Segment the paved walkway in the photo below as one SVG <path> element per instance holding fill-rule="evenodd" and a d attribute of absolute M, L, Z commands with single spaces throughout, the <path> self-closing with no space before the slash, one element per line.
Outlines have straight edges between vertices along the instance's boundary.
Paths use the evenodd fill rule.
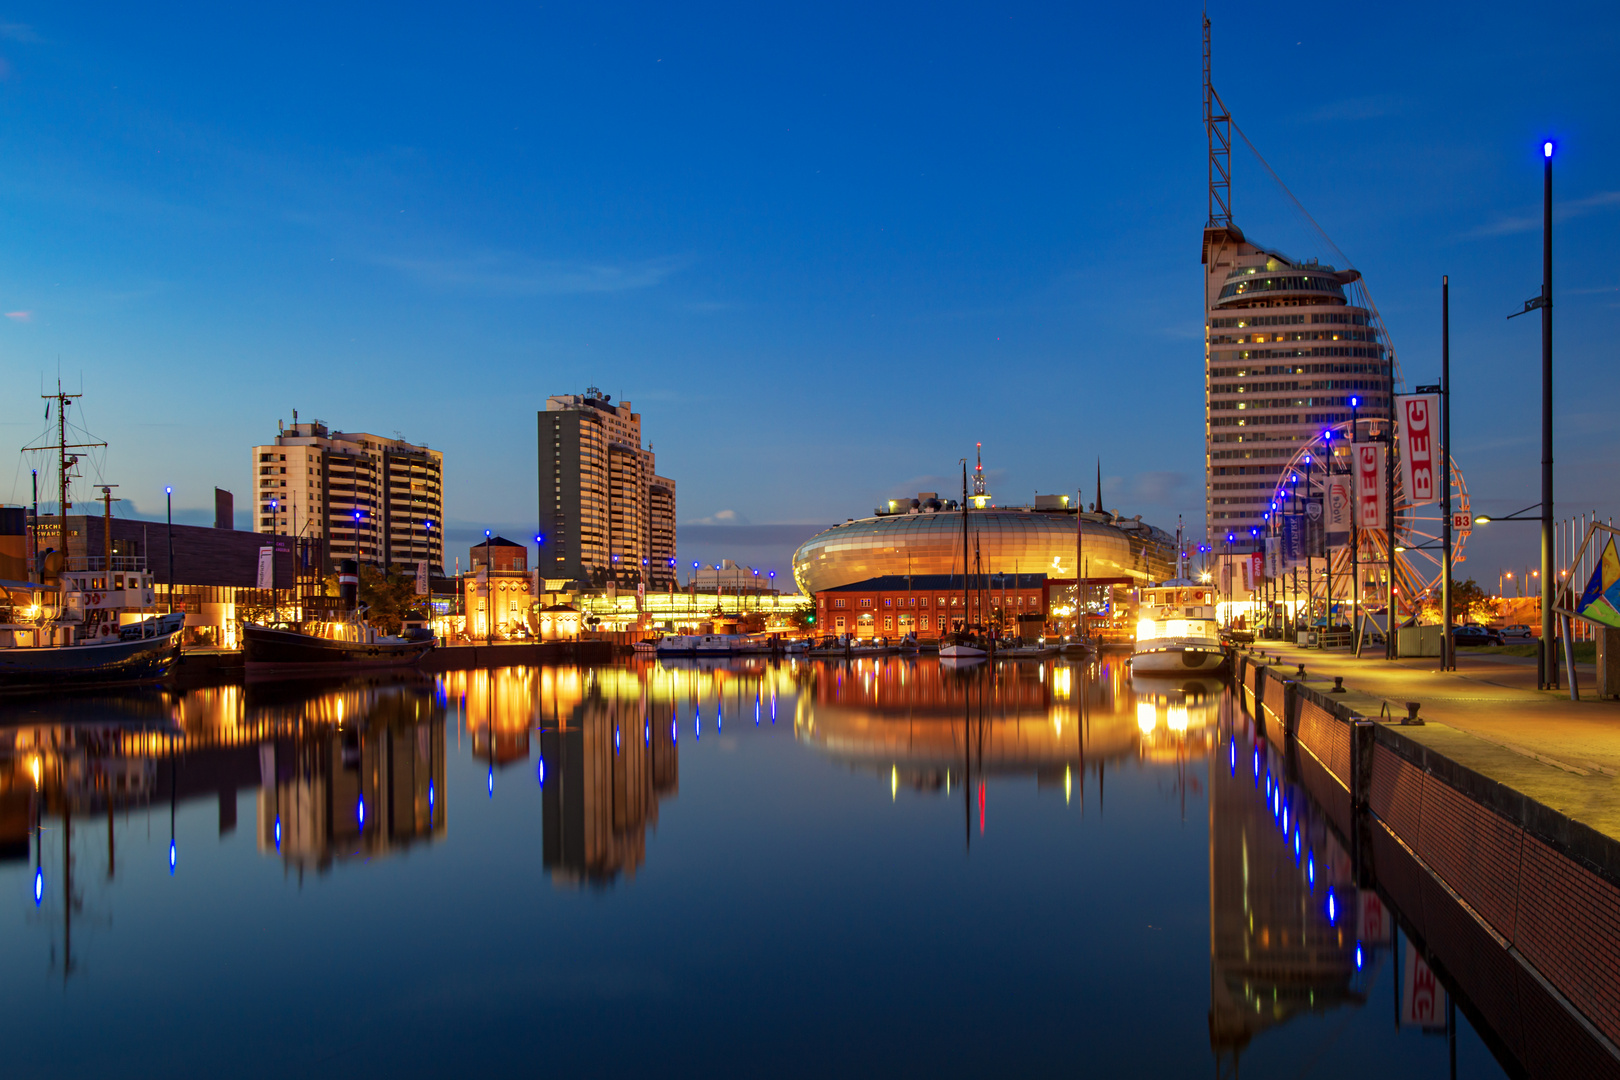
<path fill-rule="evenodd" d="M 1435 658 L 1386 661 L 1381 656 L 1356 658 L 1344 650 L 1317 650 L 1263 641 L 1253 650 L 1279 659 L 1289 671 L 1304 663 L 1307 684 L 1320 691 L 1332 690 L 1334 676 L 1342 676 L 1347 692 L 1340 697 L 1355 712 L 1378 718 L 1386 704 L 1395 720 L 1406 716 L 1406 701 L 1420 702 L 1424 726 L 1402 728 L 1403 733 L 1469 767 L 1620 840 L 1620 702 L 1595 700 L 1595 676 L 1591 665 L 1576 665 L 1585 701 L 1571 702 L 1567 691 L 1537 691 L 1534 659 L 1459 654 L 1457 672 L 1439 672 Z"/>

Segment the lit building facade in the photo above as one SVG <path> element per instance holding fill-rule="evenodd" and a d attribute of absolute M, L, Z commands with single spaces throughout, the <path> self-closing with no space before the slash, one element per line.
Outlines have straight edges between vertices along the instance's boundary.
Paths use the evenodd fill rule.
<path fill-rule="evenodd" d="M 396 438 L 330 430 L 321 420 L 299 423 L 294 413 L 294 424 L 282 428 L 273 443 L 253 447 L 254 532 L 314 538 L 324 548 L 326 569 L 331 572 L 343 558 L 379 566 L 412 566 L 425 559 L 431 572 L 443 573 L 443 457 L 441 452 Z"/>
<path fill-rule="evenodd" d="M 534 609 L 537 597 L 536 582 L 527 567 L 527 547 L 495 535 L 469 550 L 469 564 L 472 572 L 463 578 L 464 609 L 468 614 L 466 633 L 472 640 L 527 638 L 535 636 Z"/>
<path fill-rule="evenodd" d="M 666 588 L 675 581 L 676 487 L 674 480 L 658 475 L 653 449 L 642 445 L 641 418 L 626 400 L 616 404 L 594 386 L 581 395 L 559 395 L 548 398 L 546 410 L 538 413 L 539 515 L 542 536 L 540 569 L 546 578 Z"/>
<path fill-rule="evenodd" d="M 1018 626 L 1043 626 L 1049 608 L 1048 583 L 1044 574 L 970 574 L 964 595 L 964 579 L 959 575 L 886 576 L 831 588 L 815 594 L 816 625 L 826 632 L 865 639 L 913 634 L 920 638 L 932 638 L 964 626 L 997 626 L 1009 631 Z"/>
<path fill-rule="evenodd" d="M 1260 528 L 1288 464 L 1301 447 L 1329 425 L 1350 420 L 1353 407 L 1361 417 L 1388 417 L 1391 406 L 1392 361 L 1370 304 L 1354 302 L 1359 273 L 1307 261 L 1298 263 L 1248 242 L 1236 227 L 1206 228 L 1204 241 L 1206 332 L 1205 361 L 1207 482 L 1206 505 L 1207 536 L 1219 541 L 1229 532 L 1247 540 L 1251 528 Z"/>
<path fill-rule="evenodd" d="M 977 550 L 977 574 L 1043 573 L 1049 578 L 1075 579 L 1077 567 L 1088 583 L 1144 583 L 1173 577 L 1176 563 L 1175 537 L 1139 520 L 1103 513 L 1081 513 L 1058 502 L 1055 506 L 993 508 L 969 511 L 969 560 Z M 810 538 L 793 555 L 793 571 L 800 591 L 808 595 L 867 579 L 886 576 L 945 575 L 963 573 L 963 521 L 957 502 L 918 498 L 890 503 L 894 510 L 837 525 Z"/>

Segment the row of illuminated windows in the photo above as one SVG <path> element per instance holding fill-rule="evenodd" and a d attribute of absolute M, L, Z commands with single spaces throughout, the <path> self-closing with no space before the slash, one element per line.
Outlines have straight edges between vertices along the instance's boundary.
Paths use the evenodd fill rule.
<path fill-rule="evenodd" d="M 1263 365 L 1208 369 L 1211 378 L 1280 375 L 1362 374 L 1389 375 L 1385 364 L 1288 364 L 1284 365 Z"/>
<path fill-rule="evenodd" d="M 1308 331 L 1257 333 L 1233 335 L 1210 335 L 1207 342 L 1214 345 L 1255 344 L 1307 341 L 1336 341 L 1343 340 L 1377 342 L 1376 332 L 1371 330 L 1338 330 L 1334 331 Z"/>
<path fill-rule="evenodd" d="M 929 597 L 883 597 L 881 607 L 915 607 L 928 608 Z M 1023 607 L 1031 611 L 1038 611 L 1041 605 L 1040 594 L 1005 596 L 1006 605 Z M 962 596 L 938 596 L 935 600 L 935 607 L 957 607 L 962 605 Z M 849 597 L 834 597 L 832 607 L 836 609 L 847 608 Z M 857 607 L 862 608 L 872 608 L 876 605 L 874 598 L 859 598 Z M 1000 590 L 990 589 L 993 604 L 1001 599 Z M 818 606 L 824 610 L 827 606 L 827 597 L 818 597 Z"/>

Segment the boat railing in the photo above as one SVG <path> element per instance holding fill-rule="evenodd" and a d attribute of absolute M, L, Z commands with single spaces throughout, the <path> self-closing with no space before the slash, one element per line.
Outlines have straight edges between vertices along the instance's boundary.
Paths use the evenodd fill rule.
<path fill-rule="evenodd" d="M 109 559 L 105 556 L 68 557 L 66 572 L 143 572 L 147 569 L 145 556 L 115 555 L 110 557 L 111 567 L 108 566 Z"/>

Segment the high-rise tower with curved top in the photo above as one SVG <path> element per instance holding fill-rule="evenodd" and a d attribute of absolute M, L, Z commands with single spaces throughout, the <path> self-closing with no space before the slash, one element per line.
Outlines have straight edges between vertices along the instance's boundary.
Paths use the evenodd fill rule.
<path fill-rule="evenodd" d="M 1233 221 L 1230 158 L 1233 123 L 1210 80 L 1210 23 L 1204 19 L 1204 105 L 1209 148 L 1209 214 L 1201 245 L 1205 287 L 1206 529 L 1212 542 L 1221 543 L 1230 533 L 1247 542 L 1251 529 L 1261 527 L 1287 465 L 1299 447 L 1328 425 L 1350 419 L 1352 407 L 1364 418 L 1390 415 L 1393 360 L 1377 315 L 1360 284 L 1359 271 L 1289 258 L 1246 237 Z"/>

